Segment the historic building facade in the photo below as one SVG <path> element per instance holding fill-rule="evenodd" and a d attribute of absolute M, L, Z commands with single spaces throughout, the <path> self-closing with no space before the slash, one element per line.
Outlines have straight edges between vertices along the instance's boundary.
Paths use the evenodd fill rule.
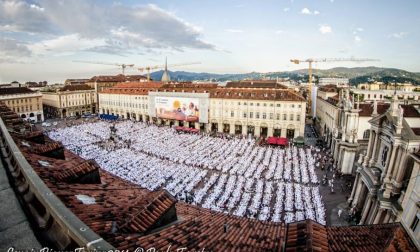
<path fill-rule="evenodd" d="M 98 101 L 99 95 L 98 97 L 99 92 L 101 92 L 104 90 L 112 87 L 119 83 L 126 82 L 144 82 L 148 81 L 147 77 L 146 77 L 142 75 L 128 75 L 118 74 L 120 75 L 102 76 L 95 76 L 85 81 L 84 85 L 85 84 L 87 85 L 95 91 L 96 101 Z M 96 109 L 99 107 L 97 103 L 95 107 Z"/>
<path fill-rule="evenodd" d="M 380 114 L 383 114 L 390 106 L 390 102 L 378 101 L 364 101 L 354 93 L 352 94 L 350 88 L 338 88 L 330 86 L 320 88 L 317 98 L 317 125 L 320 132 L 326 143 L 328 148 L 331 148 L 335 162 L 343 174 L 355 174 L 356 170 L 356 160 L 360 153 L 366 152 L 370 135 L 370 120 Z M 398 104 L 403 102 L 400 100 L 394 100 Z"/>
<path fill-rule="evenodd" d="M 356 177 L 351 195 L 349 201 L 352 207 L 360 216 L 360 224 L 369 224 L 388 223 L 405 219 L 406 225 L 411 225 L 419 215 L 419 189 L 417 176 L 418 172 L 419 160 L 415 153 L 418 153 L 420 145 L 420 109 L 419 105 L 399 105 L 395 97 L 386 112 L 375 117 L 369 121 L 371 125 L 369 137 L 368 147 L 365 154 L 360 155 L 357 162 L 357 170 Z M 412 234 L 418 236 L 419 229 L 416 227 Z"/>
<path fill-rule="evenodd" d="M 5 87 L 0 89 L 0 101 L 2 101 L 11 109 L 18 114 L 21 118 L 35 122 L 40 122 L 44 120 L 43 108 L 42 103 L 42 94 L 34 91 L 26 87 Z"/>
<path fill-rule="evenodd" d="M 68 85 L 54 91 L 46 91 L 42 92 L 42 102 L 44 106 L 44 112 L 47 118 L 65 118 L 71 116 L 80 116 L 85 113 L 95 113 L 96 109 L 96 99 L 95 90 L 86 85 Z"/>
<path fill-rule="evenodd" d="M 411 156 L 414 162 L 413 167 L 409 181 L 402 204 L 402 207 L 404 210 L 402 214 L 401 221 L 407 232 L 415 243 L 418 249 L 420 246 L 420 223 L 419 225 L 420 217 L 420 151 L 417 151 L 417 153 L 412 153 Z"/>
<path fill-rule="evenodd" d="M 101 114 L 108 114 L 117 115 L 123 118 L 154 122 L 158 124 L 177 125 L 192 127 L 208 132 L 222 132 L 232 134 L 238 134 L 260 136 L 278 136 L 292 138 L 299 136 L 303 136 L 305 123 L 305 111 L 306 101 L 298 94 L 282 86 L 262 87 L 256 83 L 251 88 L 243 83 L 231 84 L 226 87 L 219 87 L 215 84 L 204 84 L 178 83 L 164 84 L 160 82 L 142 82 L 138 83 L 122 83 L 99 93 L 99 109 Z M 154 110 L 149 107 L 153 102 L 154 97 L 159 95 L 167 97 L 173 95 L 185 98 L 200 99 L 207 105 L 201 107 L 201 113 L 206 115 L 206 119 L 194 122 L 169 119 L 153 115 Z"/>

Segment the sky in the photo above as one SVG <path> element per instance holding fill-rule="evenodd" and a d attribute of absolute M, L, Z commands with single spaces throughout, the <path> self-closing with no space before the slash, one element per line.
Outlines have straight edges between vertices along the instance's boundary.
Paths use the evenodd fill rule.
<path fill-rule="evenodd" d="M 68 78 L 89 78 L 95 75 L 117 74 L 122 72 L 118 66 L 87 63 L 79 61 L 127 64 L 135 64 L 135 67 L 126 70 L 126 74 L 145 74 L 136 68 L 148 66 L 163 65 L 167 56 L 169 65 L 196 62 L 201 64 L 169 67 L 169 70 L 222 73 L 234 73 L 284 71 L 306 68 L 306 64 L 294 65 L 289 59 L 328 58 L 365 58 L 381 60 L 370 62 L 332 62 L 316 63 L 313 67 L 323 69 L 341 66 L 349 67 L 376 66 L 397 68 L 420 73 L 420 27 L 420 0 L 257 0 L 253 1 L 237 0 L 199 0 L 136 1 L 40 0 L 27 1 L 9 0 L 0 0 L 0 83 L 35 81 L 63 82 Z"/>

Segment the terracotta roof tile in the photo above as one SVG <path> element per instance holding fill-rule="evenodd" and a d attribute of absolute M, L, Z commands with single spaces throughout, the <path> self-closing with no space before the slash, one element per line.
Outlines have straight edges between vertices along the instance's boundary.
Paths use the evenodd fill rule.
<path fill-rule="evenodd" d="M 360 111 L 359 112 L 359 116 L 368 117 L 369 117 L 372 115 L 373 111 L 373 103 L 360 103 L 359 106 Z M 386 112 L 388 109 L 390 105 L 389 103 L 378 103 L 377 106 L 377 110 L 378 114 L 382 114 Z"/>
<path fill-rule="evenodd" d="M 64 149 L 64 160 L 42 155 L 61 145 L 44 136 L 45 144 L 31 142 L 17 135 L 13 135 L 14 140 L 27 160 L 43 181 L 62 201 L 65 205 L 93 230 L 118 249 L 153 248 L 160 251 L 166 251 L 170 245 L 173 252 L 178 248 L 186 248 L 190 250 L 205 249 L 205 251 L 283 251 L 283 247 L 289 251 L 416 251 L 409 237 L 400 224 L 341 227 L 326 227 L 311 221 L 306 221 L 288 224 L 260 221 L 216 212 L 177 201 L 164 190 L 152 192 L 98 168 L 94 162 L 84 160 L 75 154 Z M 98 172 L 100 181 L 82 179 L 93 172 Z M 0 101 L 0 114 L 4 119 L 11 114 L 6 112 L 7 108 Z M 21 121 L 16 127 L 26 127 L 25 123 Z"/>
<path fill-rule="evenodd" d="M 245 80 L 241 81 L 228 82 L 225 87 L 236 88 L 268 88 L 283 89 L 287 89 L 287 87 L 279 83 L 278 84 L 276 80 Z"/>

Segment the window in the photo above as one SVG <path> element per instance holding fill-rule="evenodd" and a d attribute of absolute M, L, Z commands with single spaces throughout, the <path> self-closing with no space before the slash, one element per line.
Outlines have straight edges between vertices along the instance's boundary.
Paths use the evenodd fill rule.
<path fill-rule="evenodd" d="M 259 119 L 259 112 L 256 112 L 256 119 Z"/>
<path fill-rule="evenodd" d="M 262 119 L 266 119 L 266 113 L 264 113 L 266 112 L 262 113 Z"/>
<path fill-rule="evenodd" d="M 283 114 L 283 120 L 287 120 L 287 115 L 285 114 Z"/>
<path fill-rule="evenodd" d="M 370 130 L 365 130 L 363 136 L 364 139 L 368 139 L 370 136 Z"/>
<path fill-rule="evenodd" d="M 247 113 L 245 111 L 243 114 L 243 118 L 246 118 L 247 117 Z"/>
<path fill-rule="evenodd" d="M 276 104 L 276 107 L 281 107 L 281 104 Z"/>
<path fill-rule="evenodd" d="M 300 103 L 298 106 L 298 108 L 301 108 L 302 107 Z"/>
<path fill-rule="evenodd" d="M 418 225 L 419 222 L 419 218 L 417 214 L 414 218 L 414 219 L 411 225 L 410 224 L 410 229 L 413 231 L 415 231 Z"/>
<path fill-rule="evenodd" d="M 256 102 L 256 106 L 259 106 L 261 104 L 257 103 Z"/>
<path fill-rule="evenodd" d="M 238 102 L 238 105 L 241 105 L 241 102 Z"/>
<path fill-rule="evenodd" d="M 269 119 L 271 119 L 272 121 L 273 117 L 273 113 L 270 113 L 269 115 Z"/>
<path fill-rule="evenodd" d="M 250 112 L 250 117 L 248 118 L 253 118 L 253 112 Z"/>
<path fill-rule="evenodd" d="M 280 114 L 276 114 L 276 119 L 279 120 L 280 120 Z"/>
<path fill-rule="evenodd" d="M 292 114 L 290 114 L 290 120 L 293 121 L 294 119 L 294 115 Z"/>
<path fill-rule="evenodd" d="M 234 117 L 234 111 L 231 111 L 231 117 Z"/>
<path fill-rule="evenodd" d="M 296 106 L 293 104 L 291 104 L 291 108 L 294 108 Z"/>
<path fill-rule="evenodd" d="M 268 105 L 265 103 L 263 103 L 263 106 L 266 107 Z"/>
<path fill-rule="evenodd" d="M 388 146 L 385 146 L 382 153 L 381 159 L 381 163 L 383 167 L 385 167 L 387 159 L 388 151 L 389 150 Z"/>
<path fill-rule="evenodd" d="M 253 103 L 250 103 L 250 106 L 253 106 Z"/>

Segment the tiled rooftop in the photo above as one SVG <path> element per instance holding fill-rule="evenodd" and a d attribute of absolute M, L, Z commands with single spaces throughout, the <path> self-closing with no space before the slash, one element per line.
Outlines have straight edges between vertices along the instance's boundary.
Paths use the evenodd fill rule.
<path fill-rule="evenodd" d="M 369 117 L 372 115 L 374 108 L 374 104 L 372 103 L 360 103 L 359 106 L 360 111 L 359 112 L 359 116 L 368 117 Z M 390 105 L 389 103 L 378 103 L 377 106 L 377 112 L 378 114 L 382 114 L 386 112 Z"/>
<path fill-rule="evenodd" d="M 87 161 L 64 149 L 64 159 L 56 156 L 62 155 L 54 151 L 61 148 L 61 144 L 55 143 L 46 137 L 42 140 L 37 133 L 35 138 L 26 138 L 27 134 L 13 135 L 14 140 L 22 153 L 43 181 L 62 201 L 69 209 L 93 230 L 118 249 L 153 248 L 160 251 L 166 251 L 170 245 L 171 252 L 179 248 L 187 248 L 191 250 L 205 249 L 205 251 L 417 251 L 403 227 L 399 223 L 382 225 L 339 227 L 326 227 L 312 221 L 305 221 L 289 224 L 260 221 L 216 212 L 177 201 L 166 191 L 160 190 L 152 192 L 115 176 L 101 169 L 92 161 Z M 7 125 L 9 120 L 14 120 L 4 103 L 0 103 L 0 115 Z M 28 124 L 21 120 L 20 127 L 26 129 Z"/>
<path fill-rule="evenodd" d="M 408 235 L 399 223 L 393 223 L 390 224 L 358 226 L 342 227 L 327 227 L 328 239 L 330 251 L 373 251 L 417 251 L 409 239 L 407 239 Z"/>
<path fill-rule="evenodd" d="M 32 93 L 36 93 L 30 89 L 26 87 L 7 87 L 5 88 L 0 88 L 0 96 L 3 95 L 10 95 L 19 94 Z"/>
<path fill-rule="evenodd" d="M 287 89 L 287 87 L 279 83 L 278 84 L 276 80 L 245 80 L 241 81 L 228 82 L 225 87 L 238 88 L 270 88 L 283 89 Z"/>
<path fill-rule="evenodd" d="M 102 93 L 116 94 L 147 95 L 150 91 L 161 92 L 181 92 L 204 93 L 209 93 L 210 98 L 237 99 L 264 100 L 300 101 L 305 101 L 305 99 L 299 94 L 291 90 L 285 89 L 282 85 L 274 83 L 278 87 L 272 87 L 272 82 L 266 84 L 270 87 L 260 86 L 248 86 L 244 84 L 236 85 L 232 85 L 232 87 L 218 87 L 217 84 L 207 83 L 202 84 L 190 83 L 175 83 L 163 84 L 160 82 L 146 82 L 142 83 L 136 82 L 128 82 L 126 83 L 120 83 L 113 87 L 102 91 Z"/>
<path fill-rule="evenodd" d="M 65 85 L 64 87 L 60 88 L 60 91 L 77 91 L 88 90 L 92 90 L 94 89 L 89 86 L 84 84 L 79 84 L 81 85 Z"/>
<path fill-rule="evenodd" d="M 145 80 L 148 78 L 142 75 L 126 75 L 118 74 L 120 75 L 110 76 L 95 76 L 88 80 L 88 82 L 117 82 L 136 81 Z"/>

